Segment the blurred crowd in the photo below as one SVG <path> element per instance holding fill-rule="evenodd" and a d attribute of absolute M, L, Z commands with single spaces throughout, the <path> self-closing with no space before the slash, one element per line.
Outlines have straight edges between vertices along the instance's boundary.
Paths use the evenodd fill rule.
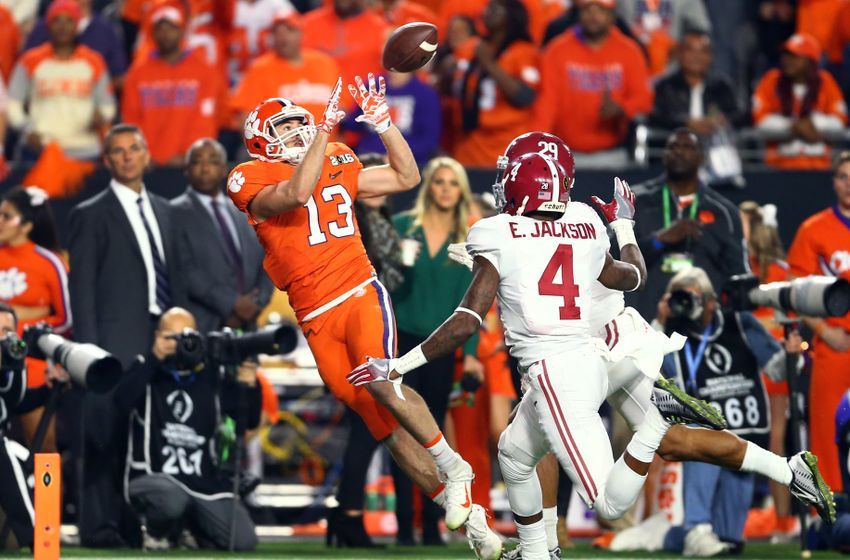
<path fill-rule="evenodd" d="M 491 167 L 507 141 L 526 130 L 547 130 L 560 136 L 575 151 L 579 167 L 628 165 L 633 156 L 636 126 L 644 124 L 663 130 L 687 125 L 704 137 L 711 148 L 709 165 L 721 176 L 741 166 L 734 151 L 737 132 L 748 126 L 764 148 L 763 162 L 778 168 L 828 169 L 832 143 L 844 141 L 845 99 L 850 79 L 844 60 L 850 4 L 843 0 L 761 0 L 757 2 L 682 0 L 462 0 L 328 0 L 320 4 L 304 0 L 53 0 L 2 1 L 0 7 L 0 135 L 5 163 L 32 162 L 59 149 L 67 159 L 97 160 L 105 130 L 115 121 L 139 125 L 148 139 L 154 165 L 180 165 L 191 143 L 201 137 L 220 138 L 230 160 L 244 160 L 239 131 L 246 115 L 265 97 L 289 97 L 316 113 L 322 108 L 338 75 L 348 83 L 354 75 L 385 72 L 393 120 L 409 140 L 420 164 L 436 154 L 448 154 L 466 166 Z M 380 58 L 386 36 L 397 27 L 417 20 L 438 25 L 440 44 L 433 62 L 419 72 L 404 74 L 383 71 Z M 339 135 L 361 153 L 383 150 L 377 136 L 357 122 L 353 104 Z"/>
<path fill-rule="evenodd" d="M 0 0 L 0 180 L 14 167 L 43 171 L 39 177 L 4 193 L 0 207 L 0 299 L 13 307 L 19 327 L 45 319 L 56 331 L 105 348 L 129 367 L 134 357 L 156 348 L 169 308 L 204 332 L 227 326 L 251 331 L 275 290 L 262 268 L 263 251 L 250 227 L 222 192 L 230 161 L 246 160 L 241 123 L 267 97 L 289 97 L 319 116 L 338 77 L 385 73 L 392 120 L 409 142 L 424 177 L 414 208 L 393 214 L 385 199 L 357 200 L 354 211 L 368 254 L 395 307 L 399 354 L 421 343 L 452 311 L 471 281 L 469 271 L 449 259 L 448 244 L 464 241 L 471 223 L 496 211 L 492 200 L 471 193 L 465 167 L 492 168 L 511 138 L 533 129 L 560 135 L 574 151 L 578 168 L 629 166 L 639 125 L 662 131 L 664 176 L 637 189 L 636 233 L 650 273 L 647 291 L 629 301 L 648 319 L 666 320 L 671 277 L 695 265 L 706 272 L 701 294 L 706 309 L 730 275 L 752 270 L 764 282 L 816 274 L 850 278 L 850 156 L 837 150 L 845 142 L 850 71 L 843 52 L 850 41 L 850 0 L 564 0 L 327 0 L 319 6 L 305 0 Z M 430 364 L 430 372 L 407 378 L 425 398 L 438 423 L 476 472 L 473 500 L 489 506 L 491 454 L 521 388 L 494 308 L 459 356 Z M 747 129 L 764 144 L 764 164 L 775 168 L 832 170 L 836 204 L 803 223 L 786 259 L 778 234 L 776 209 L 748 202 L 738 208 L 705 185 L 704 169 L 721 179 L 740 175 L 736 137 Z M 835 413 L 850 385 L 850 322 L 844 319 L 806 319 L 810 341 L 812 448 L 831 487 L 841 489 L 847 457 L 840 460 Z M 126 455 L 104 452 L 127 434 L 117 432 L 76 450 L 94 466 L 81 474 L 90 505 L 81 523 L 82 542 L 94 546 L 151 543 L 124 530 L 121 487 Z M 371 546 L 362 518 L 366 472 L 376 444 L 360 421 L 353 417 L 337 511 L 329 517 L 329 535 L 345 545 Z M 718 474 L 697 513 L 680 520 L 696 556 L 743 541 L 745 516 L 712 520 L 712 501 L 754 492 L 752 483 L 723 492 Z M 436 23 L 441 42 L 433 62 L 416 74 L 385 72 L 380 64 L 383 45 L 392 29 L 415 20 Z M 749 390 L 761 400 L 738 433 L 764 438 L 774 452 L 784 454 L 788 387 L 761 377 L 762 363 L 752 359 Z M 69 182 L 50 183 L 78 163 L 89 169 L 102 161 L 113 179 L 98 195 L 78 205 L 71 216 L 68 263 L 62 259 L 48 199 L 72 192 Z M 438 509 L 426 505 L 418 522 L 412 486 L 402 473 L 394 471 L 399 544 L 441 544 Z M 358 121 L 353 102 L 337 134 L 369 166 L 383 163 L 381 138 Z M 187 190 L 171 202 L 147 190 L 142 180 L 149 165 L 185 168 Z M 787 491 L 776 487 L 765 532 L 787 540 L 797 528 Z M 21 439 L 31 442 L 41 411 L 21 416 Z M 36 388 L 48 378 L 44 362 L 31 361 L 29 385 Z M 770 309 L 755 316 L 782 339 Z M 557 508 L 563 527 L 569 502 L 569 490 Z M 44 447 L 62 448 L 51 428 Z M 103 419 L 95 416 L 80 420 L 89 431 Z M 161 547 L 175 544 L 171 534 L 156 537 Z"/>

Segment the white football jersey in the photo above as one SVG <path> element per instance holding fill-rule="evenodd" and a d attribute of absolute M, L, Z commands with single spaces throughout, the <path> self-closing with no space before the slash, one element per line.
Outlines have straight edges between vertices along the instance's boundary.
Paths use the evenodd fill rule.
<path fill-rule="evenodd" d="M 623 292 L 606 287 L 597 281 L 593 283 L 591 290 L 591 298 L 590 329 L 591 333 L 596 334 L 603 329 L 604 326 L 615 318 L 625 309 L 624 296 Z"/>
<path fill-rule="evenodd" d="M 592 305 L 591 289 L 602 270 L 610 245 L 605 225 L 588 205 L 570 201 L 563 216 L 555 221 L 544 221 L 522 216 L 499 215 L 478 221 L 470 230 L 467 241 L 469 255 L 486 257 L 501 275 L 498 293 L 499 306 L 507 343 L 522 367 L 527 367 L 540 359 L 591 343 L 590 312 Z"/>

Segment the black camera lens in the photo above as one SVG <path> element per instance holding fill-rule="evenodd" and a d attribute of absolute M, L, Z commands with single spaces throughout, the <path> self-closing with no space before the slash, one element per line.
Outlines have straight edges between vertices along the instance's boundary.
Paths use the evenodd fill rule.
<path fill-rule="evenodd" d="M 471 374 L 464 374 L 461 380 L 461 386 L 464 391 L 471 393 L 473 393 L 478 390 L 482 383 L 477 377 Z"/>
<path fill-rule="evenodd" d="M 676 290 L 670 293 L 670 297 L 668 303 L 673 318 L 692 319 L 696 319 L 697 310 L 700 303 L 698 297 L 694 294 L 685 290 Z"/>

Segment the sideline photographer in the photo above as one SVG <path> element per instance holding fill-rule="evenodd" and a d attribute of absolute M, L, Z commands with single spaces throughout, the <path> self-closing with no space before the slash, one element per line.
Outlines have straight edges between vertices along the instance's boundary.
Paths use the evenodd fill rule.
<path fill-rule="evenodd" d="M 714 287 L 703 269 L 695 267 L 677 273 L 669 283 L 666 293 L 659 304 L 656 320 L 668 334 L 678 332 L 688 339 L 682 349 L 665 357 L 662 369 L 665 376 L 675 379 L 688 393 L 711 402 L 723 412 L 732 432 L 763 447 L 768 443 L 770 420 L 766 391 L 759 372 L 764 371 L 771 379 L 778 380 L 786 376 L 786 352 L 800 352 L 802 340 L 798 333 L 792 333 L 783 349 L 751 313 L 721 309 Z M 712 556 L 742 545 L 744 524 L 753 493 L 754 477 L 751 473 L 729 471 L 704 463 L 684 462 L 684 531 L 671 530 L 665 540 L 665 550 L 682 551 L 689 556 Z"/>
<path fill-rule="evenodd" d="M 220 375 L 218 368 L 210 366 L 203 352 L 202 337 L 195 331 L 196 323 L 192 314 L 181 308 L 173 308 L 162 314 L 151 352 L 135 360 L 113 394 L 117 408 L 129 417 L 128 456 L 124 487 L 125 498 L 141 519 L 143 526 L 143 545 L 146 550 L 166 550 L 175 544 L 208 546 L 223 549 L 229 548 L 233 529 L 233 549 L 239 551 L 253 550 L 257 543 L 254 525 L 245 507 L 232 492 L 232 480 L 222 467 L 229 453 L 222 450 L 222 419 L 226 416 L 246 420 L 237 423 L 236 433 L 255 427 L 259 422 L 261 395 L 256 380 L 256 362 L 245 360 L 238 367 L 237 379 Z"/>
<path fill-rule="evenodd" d="M 6 436 L 10 419 L 13 414 L 23 414 L 44 405 L 49 391 L 48 386 L 43 385 L 37 388 L 28 388 L 25 361 L 27 350 L 26 344 L 17 337 L 17 316 L 13 307 L 0 301 L 0 439 L 0 508 L 5 513 L 6 521 L 14 534 L 19 546 L 32 547 L 34 515 L 31 489 L 25 480 L 30 473 L 23 468 L 30 454 L 29 450 Z M 60 367 L 54 366 L 46 369 L 46 379 L 49 386 L 55 381 L 67 381 L 67 374 Z M 0 543 L 1 550 L 4 543 Z"/>

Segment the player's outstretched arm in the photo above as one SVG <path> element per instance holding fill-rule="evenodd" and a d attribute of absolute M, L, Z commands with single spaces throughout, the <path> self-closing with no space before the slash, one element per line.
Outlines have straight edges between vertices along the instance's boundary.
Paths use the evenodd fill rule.
<path fill-rule="evenodd" d="M 386 88 L 384 78 L 379 76 L 377 80 L 371 72 L 368 76 L 368 89 L 359 76 L 355 77 L 356 86 L 349 83 L 349 92 L 360 107 L 364 113 L 355 120 L 368 123 L 379 135 L 387 150 L 388 165 L 367 168 L 361 171 L 359 183 L 359 196 L 365 197 L 385 195 L 408 190 L 419 184 L 420 178 L 418 167 L 409 145 L 397 127 L 392 125 L 385 94 Z"/>
<path fill-rule="evenodd" d="M 617 239 L 620 250 L 620 261 L 615 261 L 609 254 L 599 280 L 609 288 L 627 291 L 643 290 L 647 275 L 645 261 L 635 238 L 634 231 L 635 198 L 628 183 L 615 176 L 613 198 L 611 202 L 606 203 L 594 195 L 591 199 L 607 220 Z M 625 282 L 626 288 L 619 288 L 606 284 L 603 280 L 603 274 L 608 281 L 619 285 Z M 634 273 L 635 269 L 640 280 L 639 285 L 635 279 L 629 283 L 631 278 Z"/>
<path fill-rule="evenodd" d="M 645 269 L 641 270 L 634 264 L 613 259 L 610 254 L 607 254 L 605 263 L 601 272 L 598 278 L 599 282 L 611 289 L 625 292 L 629 292 L 642 290 L 645 286 L 646 280 L 646 274 Z"/>
<path fill-rule="evenodd" d="M 461 303 L 450 317 L 428 337 L 426 341 L 398 359 L 371 359 L 355 369 L 347 377 L 348 381 L 355 386 L 382 381 L 394 381 L 400 384 L 400 378 L 406 373 L 432 360 L 453 352 L 479 329 L 483 318 L 491 307 L 499 285 L 499 273 L 487 259 L 479 256 L 475 258 L 473 268 L 473 279 Z"/>
<path fill-rule="evenodd" d="M 339 99 L 341 92 L 342 80 L 339 78 L 328 102 L 321 121 L 317 126 L 316 137 L 306 152 L 291 179 L 267 187 L 256 196 L 251 203 L 250 210 L 253 216 L 261 221 L 286 211 L 305 205 L 313 191 L 321 173 L 331 132 L 336 124 L 344 117 L 345 113 L 339 109 Z"/>

